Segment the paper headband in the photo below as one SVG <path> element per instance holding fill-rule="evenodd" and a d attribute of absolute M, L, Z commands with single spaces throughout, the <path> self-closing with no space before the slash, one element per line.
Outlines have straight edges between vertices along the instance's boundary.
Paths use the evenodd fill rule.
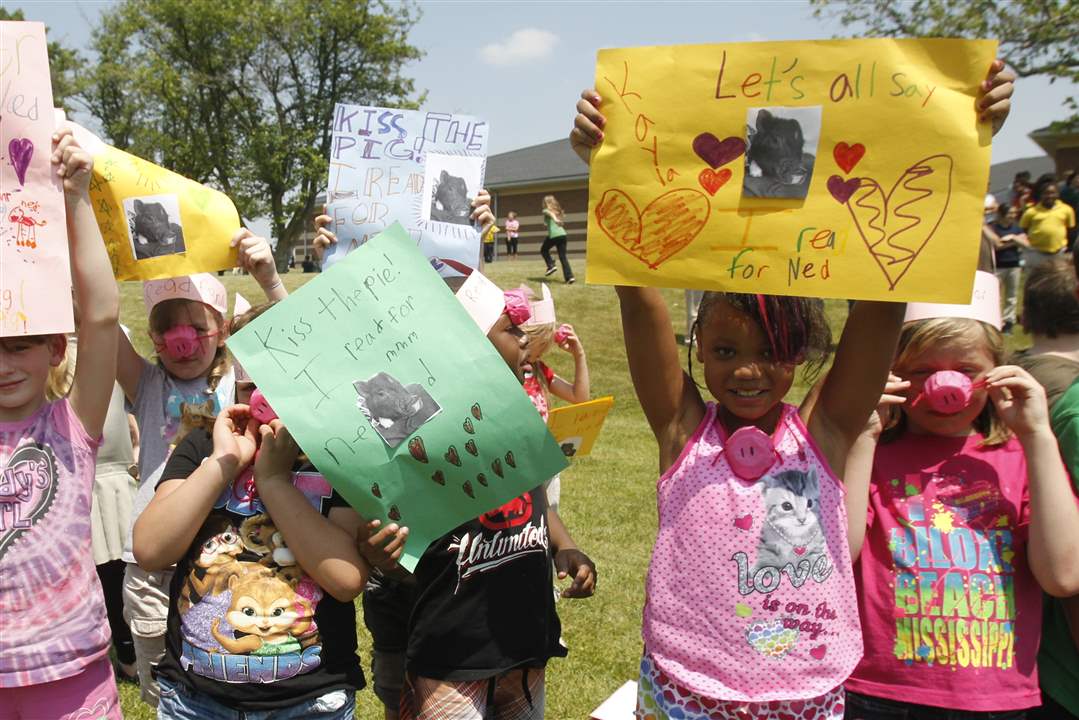
<path fill-rule="evenodd" d="M 938 318 L 964 318 L 982 321 L 1000 330 L 1002 325 L 999 282 L 994 274 L 978 270 L 975 276 L 974 288 L 971 303 L 962 305 L 923 303 L 908 303 L 904 322 L 911 322 L 919 320 Z"/>
<path fill-rule="evenodd" d="M 531 314 L 530 303 L 522 290 L 504 291 L 477 270 L 472 270 L 455 295 L 486 336 L 503 312 L 507 313 L 514 324 L 519 326 L 527 323 Z"/>
<path fill-rule="evenodd" d="M 215 277 L 208 273 L 200 273 L 194 275 L 148 281 L 143 284 L 145 310 L 149 314 L 155 306 L 167 300 L 178 299 L 190 300 L 206 304 L 218 311 L 223 317 L 227 315 L 227 290 Z"/>
<path fill-rule="evenodd" d="M 555 308 L 553 298 L 547 284 L 541 282 L 541 290 L 542 296 L 540 300 L 533 301 L 531 304 L 531 317 L 526 325 L 537 325 L 554 324 L 556 320 Z M 522 287 L 530 297 L 534 297 L 534 293 L 525 286 Z"/>

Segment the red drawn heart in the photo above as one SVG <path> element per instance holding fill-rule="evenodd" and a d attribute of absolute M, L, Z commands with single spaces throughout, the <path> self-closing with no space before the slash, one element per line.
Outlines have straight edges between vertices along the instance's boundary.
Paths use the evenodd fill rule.
<path fill-rule="evenodd" d="M 505 459 L 508 465 L 512 468 L 516 469 L 515 457 L 512 451 L 507 451 L 505 455 Z"/>
<path fill-rule="evenodd" d="M 810 649 L 810 654 L 813 658 L 817 660 L 821 660 L 825 657 L 827 649 L 825 645 L 820 645 Z"/>
<path fill-rule="evenodd" d="M 411 455 L 417 460 L 423 463 L 428 463 L 428 458 L 422 437 L 418 436 L 408 441 L 408 448 Z"/>
<path fill-rule="evenodd" d="M 797 556 L 801 556 L 806 552 L 806 548 L 804 546 L 800 547 L 795 547 L 793 548 L 794 552 Z"/>
<path fill-rule="evenodd" d="M 476 445 L 475 441 L 470 439 L 466 442 L 465 447 L 468 452 L 474 456 L 478 456 L 478 449 Z"/>
<path fill-rule="evenodd" d="M 849 174 L 862 158 L 866 150 L 863 144 L 857 143 L 849 145 L 845 142 L 840 142 L 833 148 L 833 156 L 837 164 L 844 172 Z"/>
<path fill-rule="evenodd" d="M 442 470 L 436 470 L 432 475 L 432 480 L 440 485 L 444 486 L 446 481 L 445 476 Z"/>
<path fill-rule="evenodd" d="M 705 226 L 711 210 L 709 197 L 696 189 L 679 189 L 664 193 L 649 203 L 642 213 L 626 193 L 618 189 L 610 189 L 603 194 L 594 211 L 599 227 L 617 245 L 652 269 L 656 269 L 665 261 L 679 252 L 697 237 Z"/>
<path fill-rule="evenodd" d="M 401 513 L 396 505 L 392 505 L 388 513 L 389 518 L 395 521 L 400 521 L 401 517 Z"/>
<path fill-rule="evenodd" d="M 714 134 L 706 132 L 696 136 L 692 143 L 693 151 L 714 169 L 731 162 L 744 154 L 746 145 L 745 140 L 739 137 L 732 136 L 720 141 Z"/>
<path fill-rule="evenodd" d="M 698 176 L 698 180 L 701 186 L 712 196 L 731 178 L 732 174 L 731 169 L 723 168 L 717 172 L 709 168 L 705 168 Z"/>
<path fill-rule="evenodd" d="M 458 467 L 461 467 L 461 461 L 457 450 L 455 446 L 451 445 L 448 449 L 444 456 L 447 461 Z"/>
<path fill-rule="evenodd" d="M 487 479 L 484 473 L 479 473 L 476 477 L 477 480 L 482 486 L 487 487 L 488 483 Z"/>
<path fill-rule="evenodd" d="M 831 175 L 827 182 L 827 187 L 832 196 L 841 204 L 845 204 L 859 187 L 861 183 L 860 178 L 853 178 L 846 180 L 837 175 Z"/>
<path fill-rule="evenodd" d="M 747 531 L 751 529 L 753 520 L 751 514 L 747 514 L 744 516 L 735 518 L 734 523 L 735 527 L 742 530 Z"/>
<path fill-rule="evenodd" d="M 470 481 L 467 480 L 463 483 L 462 488 L 466 494 L 470 497 L 474 499 L 475 497 L 473 487 Z"/>
<path fill-rule="evenodd" d="M 382 498 L 381 490 L 377 482 L 372 485 L 371 491 L 373 495 L 377 498 Z"/>

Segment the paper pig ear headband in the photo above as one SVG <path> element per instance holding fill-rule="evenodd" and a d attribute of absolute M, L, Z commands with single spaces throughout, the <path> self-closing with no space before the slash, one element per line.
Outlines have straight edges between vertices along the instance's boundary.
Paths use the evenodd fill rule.
<path fill-rule="evenodd" d="M 542 298 L 531 302 L 531 317 L 527 323 L 529 325 L 537 325 L 552 324 L 556 322 L 555 308 L 553 298 L 547 284 L 542 282 L 541 287 Z M 522 285 L 522 289 L 527 293 L 530 298 L 534 296 L 530 289 Z"/>
<path fill-rule="evenodd" d="M 148 281 L 143 284 L 145 309 L 148 315 L 157 304 L 167 300 L 184 299 L 203 303 L 217 310 L 223 318 L 228 315 L 227 292 L 223 285 L 215 277 L 208 273 L 200 273 L 194 275 Z"/>
<path fill-rule="evenodd" d="M 982 321 L 1000 330 L 1002 326 L 999 283 L 994 274 L 982 271 L 976 272 L 971 303 L 958 305 L 926 303 L 908 303 L 904 322 L 936 318 L 964 318 Z"/>
<path fill-rule="evenodd" d="M 514 324 L 519 326 L 526 323 L 531 315 L 530 303 L 522 290 L 504 291 L 474 268 L 455 295 L 486 336 L 503 312 L 507 313 Z"/>

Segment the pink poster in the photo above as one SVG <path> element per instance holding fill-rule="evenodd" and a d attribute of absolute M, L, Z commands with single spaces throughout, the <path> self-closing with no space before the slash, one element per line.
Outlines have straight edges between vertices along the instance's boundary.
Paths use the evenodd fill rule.
<path fill-rule="evenodd" d="M 68 332 L 73 329 L 70 271 L 63 186 L 51 163 L 51 139 L 55 122 L 44 24 L 36 22 L 0 22 L 0 337 L 7 336 Z"/>

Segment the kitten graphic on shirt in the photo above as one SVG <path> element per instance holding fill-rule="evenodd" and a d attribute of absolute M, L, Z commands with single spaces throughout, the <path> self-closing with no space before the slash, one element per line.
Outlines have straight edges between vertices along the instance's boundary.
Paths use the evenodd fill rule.
<path fill-rule="evenodd" d="M 757 558 L 752 574 L 763 567 L 773 567 L 781 569 L 790 564 L 796 567 L 805 559 L 811 564 L 826 551 L 819 515 L 819 484 L 816 471 L 787 470 L 776 474 L 765 476 L 762 480 L 762 489 L 766 514 L 757 551 Z"/>

